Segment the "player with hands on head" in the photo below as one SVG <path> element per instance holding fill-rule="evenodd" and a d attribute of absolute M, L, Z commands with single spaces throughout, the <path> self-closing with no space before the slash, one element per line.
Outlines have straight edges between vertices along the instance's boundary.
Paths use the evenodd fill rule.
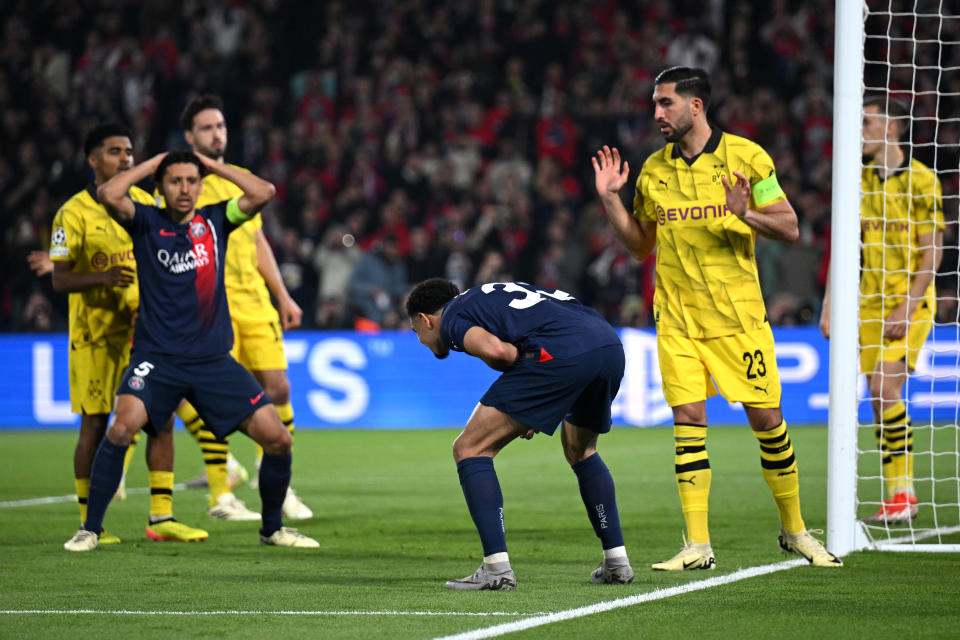
<path fill-rule="evenodd" d="M 33 252 L 27 260 L 38 275 L 51 274 L 54 291 L 68 293 L 69 359 L 71 410 L 81 415 L 79 433 L 73 459 L 76 492 L 83 523 L 86 518 L 94 455 L 104 436 L 113 407 L 114 392 L 128 362 L 139 298 L 135 273 L 131 239 L 126 231 L 112 219 L 97 195 L 97 188 L 115 176 L 128 170 L 134 161 L 130 131 L 120 123 L 108 122 L 95 126 L 85 136 L 84 147 L 93 175 L 93 182 L 68 200 L 54 216 L 50 252 Z M 169 434 L 148 438 L 146 458 L 149 470 L 150 506 L 146 534 L 151 540 L 201 541 L 208 536 L 206 531 L 188 526 L 173 519 L 173 441 Z M 153 202 L 148 193 L 131 184 L 128 195 L 140 203 Z M 99 538 L 102 544 L 120 543 L 118 536 L 105 532 Z M 134 450 L 132 445 L 123 460 L 121 478 L 125 474 Z M 122 479 L 115 494 L 122 499 L 125 495 Z"/>
<path fill-rule="evenodd" d="M 125 450 L 140 428 L 154 435 L 172 430 L 172 417 L 182 398 L 190 399 L 214 434 L 222 438 L 238 428 L 264 447 L 259 486 L 263 510 L 259 541 L 265 545 L 306 548 L 319 546 L 315 540 L 282 525 L 282 507 L 291 475 L 291 438 L 268 397 L 250 373 L 229 355 L 233 339 L 223 280 L 223 269 L 229 234 L 258 211 L 275 195 L 273 185 L 257 176 L 220 163 L 206 162 L 191 151 L 175 151 L 158 155 L 100 185 L 97 194 L 109 213 L 131 234 L 140 284 L 140 312 L 135 330 L 131 362 L 117 388 L 115 418 L 100 445 L 93 466 L 87 517 L 82 527 L 64 547 L 72 551 L 89 551 L 97 548 L 103 517 L 119 479 Z M 204 168 L 234 183 L 243 191 L 239 197 L 197 209 L 195 205 L 202 190 L 202 173 Z M 130 186 L 152 174 L 167 205 L 163 208 L 133 202 L 127 195 Z"/>

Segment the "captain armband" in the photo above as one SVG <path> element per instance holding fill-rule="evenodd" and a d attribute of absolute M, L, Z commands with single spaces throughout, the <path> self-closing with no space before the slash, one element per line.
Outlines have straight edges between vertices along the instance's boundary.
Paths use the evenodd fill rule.
<path fill-rule="evenodd" d="M 248 215 L 241 210 L 238 205 L 238 198 L 233 198 L 227 202 L 226 211 L 226 216 L 229 221 L 235 225 L 239 225 L 253 218 L 257 214 Z"/>
<path fill-rule="evenodd" d="M 756 183 L 752 186 L 752 196 L 756 206 L 763 206 L 776 200 L 785 197 L 785 195 L 777 180 L 775 172 L 768 177 Z"/>

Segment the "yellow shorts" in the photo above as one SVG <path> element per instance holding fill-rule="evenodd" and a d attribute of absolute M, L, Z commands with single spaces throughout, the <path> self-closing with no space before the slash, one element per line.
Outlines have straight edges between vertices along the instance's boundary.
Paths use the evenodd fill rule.
<path fill-rule="evenodd" d="M 267 305 L 257 314 L 245 313 L 231 314 L 234 337 L 234 344 L 230 354 L 246 368 L 251 371 L 286 370 L 287 364 L 283 344 L 283 335 L 278 313 L 272 306 Z"/>
<path fill-rule="evenodd" d="M 701 401 L 716 395 L 718 387 L 722 396 L 729 401 L 762 408 L 780 407 L 781 391 L 772 332 L 768 324 L 749 332 L 708 339 L 694 339 L 684 336 L 658 335 L 658 353 L 665 399 L 670 407 Z"/>
<path fill-rule="evenodd" d="M 909 371 L 914 371 L 921 348 L 930 334 L 936 309 L 935 299 L 928 299 L 915 310 L 909 321 L 906 337 L 894 340 L 882 338 L 883 326 L 883 316 L 880 310 L 860 309 L 861 316 L 859 332 L 860 347 L 860 365 L 862 373 L 873 374 L 878 362 L 893 362 L 906 360 Z"/>
<path fill-rule="evenodd" d="M 122 375 L 129 362 L 131 346 L 130 335 L 109 340 L 102 340 L 95 343 L 72 344 L 69 354 L 69 370 L 71 409 L 75 414 L 106 414 L 113 411 L 115 394 Z"/>

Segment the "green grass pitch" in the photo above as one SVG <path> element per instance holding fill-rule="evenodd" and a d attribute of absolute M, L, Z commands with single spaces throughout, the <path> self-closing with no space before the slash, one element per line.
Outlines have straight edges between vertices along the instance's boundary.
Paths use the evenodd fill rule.
<path fill-rule="evenodd" d="M 309 522 L 289 523 L 321 541 L 318 551 L 259 547 L 255 523 L 234 523 L 209 520 L 204 490 L 178 490 L 173 498 L 176 518 L 209 531 L 210 540 L 191 544 L 150 542 L 143 536 L 149 496 L 140 492 L 110 506 L 105 525 L 124 542 L 84 554 L 67 553 L 61 546 L 78 528 L 78 509 L 72 501 L 11 507 L 13 501 L 72 493 L 73 431 L 0 433 L 0 638 L 436 638 L 693 583 L 784 560 L 777 546 L 777 514 L 760 472 L 758 447 L 747 427 L 711 428 L 708 440 L 713 476 L 710 519 L 718 570 L 674 574 L 649 571 L 649 564 L 673 555 L 681 544 L 682 521 L 673 473 L 673 443 L 670 429 L 618 428 L 600 440 L 600 451 L 614 475 L 627 547 L 637 576 L 633 585 L 593 585 L 588 576 L 602 556 L 579 498 L 575 477 L 563 460 L 558 436 L 511 443 L 495 461 L 504 494 L 507 538 L 519 585 L 516 592 L 450 592 L 442 582 L 472 573 L 480 561 L 480 545 L 463 500 L 449 448 L 458 431 L 297 431 L 294 453 L 294 487 L 316 514 Z M 956 638 L 960 559 L 957 553 L 852 553 L 839 571 L 804 566 L 511 633 L 510 638 Z M 826 429 L 793 425 L 791 434 L 799 460 L 805 520 L 809 528 L 824 528 L 826 508 Z M 177 482 L 182 482 L 203 469 L 198 448 L 185 433 L 177 431 Z M 130 469 L 128 487 L 146 486 L 142 444 Z M 240 461 L 252 467 L 252 447 L 243 435 L 231 439 Z M 243 486 L 236 494 L 259 510 L 257 493 Z"/>

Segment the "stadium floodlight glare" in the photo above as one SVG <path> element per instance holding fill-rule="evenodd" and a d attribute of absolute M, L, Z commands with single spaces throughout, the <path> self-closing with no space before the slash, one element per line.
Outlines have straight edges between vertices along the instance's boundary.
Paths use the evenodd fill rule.
<path fill-rule="evenodd" d="M 958 326 L 957 216 L 958 150 L 960 87 L 954 79 L 960 74 L 960 16 L 952 14 L 944 1 L 840 0 L 836 3 L 832 228 L 830 295 L 830 400 L 828 450 L 828 547 L 839 556 L 861 549 L 960 552 L 960 330 Z M 918 262 L 905 266 L 887 257 L 893 242 L 889 224 L 907 225 L 912 244 L 900 244 L 912 260 L 934 244 L 923 245 L 915 238 L 929 236 L 930 225 L 894 214 L 895 207 L 917 207 L 921 201 L 943 219 L 945 259 L 934 279 L 939 308 L 931 334 L 920 351 L 915 372 L 907 377 L 901 393 L 910 424 L 894 420 L 890 403 L 880 404 L 859 370 L 859 342 L 865 316 L 859 279 L 843 276 L 864 271 L 867 250 L 880 257 L 881 268 L 873 270 L 872 279 L 886 283 L 918 271 Z M 865 191 L 860 178 L 865 165 L 863 131 L 864 97 L 880 96 L 888 109 L 894 99 L 906 105 L 908 114 L 895 117 L 900 124 L 905 160 L 892 180 L 889 175 Z M 891 494 L 909 485 L 911 474 L 917 514 L 899 521 L 869 518 L 891 501 Z M 884 317 L 904 299 L 876 292 Z M 865 240 L 867 219 L 883 228 L 882 240 Z M 910 163 L 916 159 L 931 169 L 943 186 L 943 198 L 938 200 L 930 172 Z M 874 404 L 887 409 L 883 431 L 871 408 Z M 883 353 L 889 343 L 877 337 L 875 345 Z M 865 213 L 879 201 L 883 213 Z M 902 467 L 890 465 L 899 453 Z M 895 441 L 904 431 L 910 435 Z"/>

